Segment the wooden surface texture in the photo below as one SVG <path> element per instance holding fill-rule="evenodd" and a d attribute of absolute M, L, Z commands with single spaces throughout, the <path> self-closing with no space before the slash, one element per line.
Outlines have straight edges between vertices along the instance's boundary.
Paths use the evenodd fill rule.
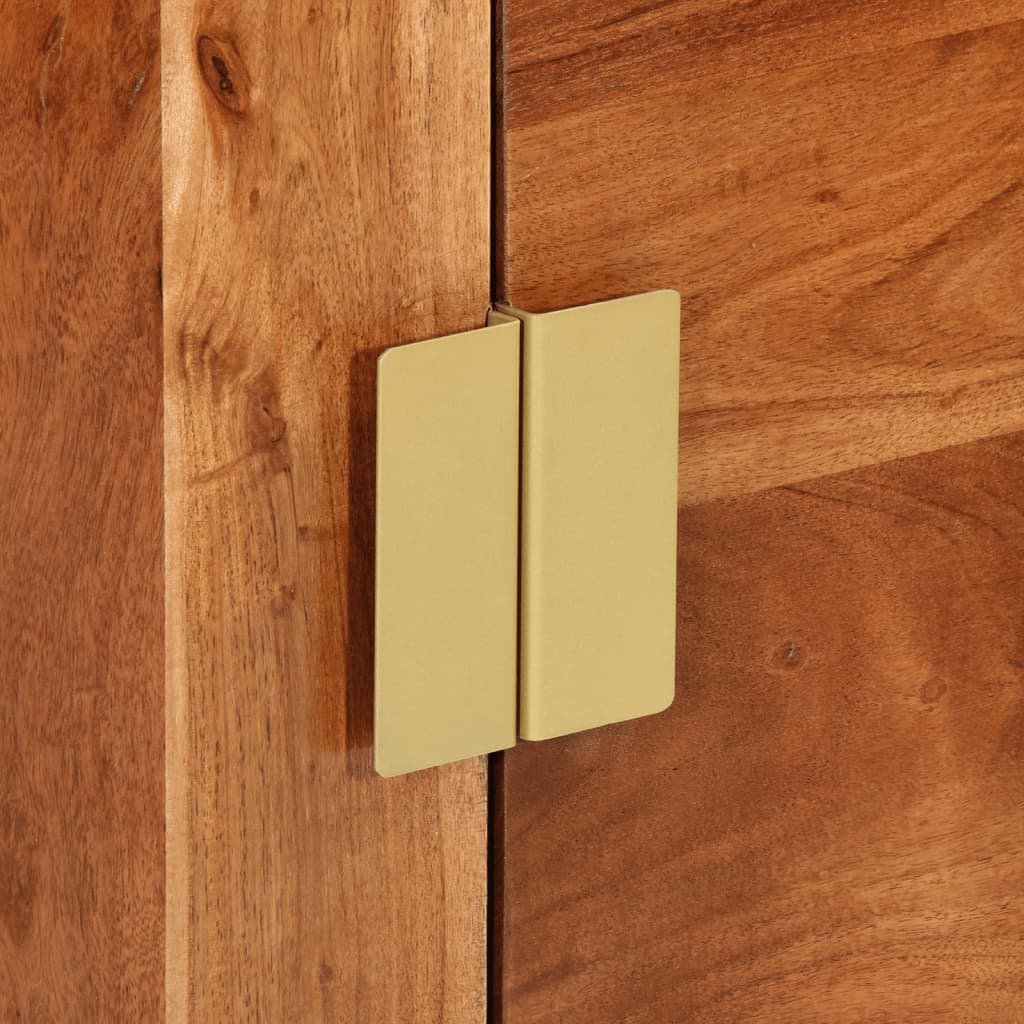
<path fill-rule="evenodd" d="M 1024 474 L 1024 248 L 1024 64 L 1024 1 L 667 0 L 661 3 L 507 0 L 503 23 L 498 293 L 516 306 L 539 311 L 667 286 L 682 293 L 678 701 L 665 716 L 544 744 L 522 744 L 504 757 L 499 793 L 498 1010 L 505 1024 L 677 1024 L 681 1022 L 1017 1022 L 1023 1020 L 1024 656 L 1020 648 Z"/>
<path fill-rule="evenodd" d="M 539 311 L 661 287 L 677 288 L 683 299 L 681 394 L 681 500 L 689 503 L 781 484 L 1024 428 L 1024 232 L 1024 136 L 1020 128 L 1024 99 L 1024 0 L 869 0 L 865 2 L 677 0 L 662 3 L 507 0 L 504 18 L 504 123 L 498 293 L 519 307 Z"/>
<path fill-rule="evenodd" d="M 385 347 L 481 325 L 489 294 L 489 9 L 483 0 L 451 7 L 422 0 L 392 0 L 376 5 L 206 3 L 177 0 L 163 7 L 168 671 L 168 1016 L 177 1021 L 480 1022 L 485 1015 L 486 767 L 481 759 L 386 782 L 372 772 L 373 512 L 376 357 Z"/>
<path fill-rule="evenodd" d="M 160 294 L 160 77 L 157 3 L 74 5 L 17 1 L 3 5 L 0 29 L 0 386 L 5 404 L 0 423 L 0 1020 L 5 1022 L 150 1021 L 163 1019 L 163 816 L 162 379 Z"/>
<path fill-rule="evenodd" d="M 795 486 L 682 510 L 681 527 L 677 701 L 667 714 L 540 744 L 521 744 L 504 757 L 504 1024 L 749 1024 L 863 1024 L 1014 1024 L 1024 1019 L 1024 638 L 1020 627 L 1024 595 L 1024 435 L 1017 434 Z"/>

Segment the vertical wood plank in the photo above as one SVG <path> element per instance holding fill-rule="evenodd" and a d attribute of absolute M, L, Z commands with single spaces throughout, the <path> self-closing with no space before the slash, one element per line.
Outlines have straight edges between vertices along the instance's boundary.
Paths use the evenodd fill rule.
<path fill-rule="evenodd" d="M 169 0 L 163 6 L 165 230 L 168 829 L 168 1015 L 175 1020 L 482 1022 L 485 1011 L 486 773 L 482 759 L 385 782 L 371 770 L 374 391 L 376 357 L 386 346 L 477 326 L 489 297 L 489 11 L 485 0 L 450 7 L 423 0 L 394 0 L 376 5 Z"/>
<path fill-rule="evenodd" d="M 0 39 L 0 389 L 5 399 L 0 425 L 0 1019 L 7 1021 L 155 1021 L 163 1018 L 163 787 L 161 481 L 160 145 L 159 19 L 156 2 L 73 3 L 4 3 Z"/>

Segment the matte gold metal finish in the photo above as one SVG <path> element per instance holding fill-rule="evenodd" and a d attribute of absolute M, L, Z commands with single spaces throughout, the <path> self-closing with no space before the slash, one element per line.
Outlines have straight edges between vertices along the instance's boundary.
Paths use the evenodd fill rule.
<path fill-rule="evenodd" d="M 516 737 L 517 562 L 519 429 L 519 323 L 513 320 L 479 330 L 391 349 L 378 362 L 375 721 L 375 767 L 380 775 L 392 776 L 512 746 Z"/>
<path fill-rule="evenodd" d="M 674 291 L 661 291 L 537 316 L 501 306 L 500 311 L 523 321 L 523 388 L 520 688 L 519 734 L 525 739 L 545 739 L 665 710 L 674 697 L 675 663 L 679 348 L 679 295 Z"/>
<path fill-rule="evenodd" d="M 519 621 L 518 733 L 525 739 L 544 739 L 659 712 L 674 696 L 679 342 L 679 295 L 662 291 L 552 313 L 532 314 L 501 306 L 489 313 L 487 328 L 389 350 L 379 360 L 378 384 L 375 765 L 381 775 L 392 776 L 512 746 L 516 737 L 517 614 Z"/>

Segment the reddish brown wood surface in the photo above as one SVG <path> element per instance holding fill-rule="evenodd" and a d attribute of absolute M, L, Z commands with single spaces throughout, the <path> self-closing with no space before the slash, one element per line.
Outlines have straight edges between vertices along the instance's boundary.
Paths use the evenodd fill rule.
<path fill-rule="evenodd" d="M 1024 1019 L 1024 561 L 1024 436 L 1018 435 L 687 510 L 681 514 L 679 696 L 664 715 L 542 744 L 523 743 L 506 755 L 504 774 L 504 1021 L 508 1024 L 774 1023 L 1009 1024 Z"/>
<path fill-rule="evenodd" d="M 821 3 L 816 0 L 671 0 L 662 3 L 510 0 L 505 5 L 504 145 L 499 292 L 521 308 L 542 310 L 660 287 L 676 287 L 683 297 L 681 499 L 690 502 L 772 486 L 1024 427 L 1022 167 L 1024 0 L 868 0 Z"/>
<path fill-rule="evenodd" d="M 4 4 L 0 24 L 0 390 L 4 398 L 0 437 L 0 1017 L 4 1022 L 151 1021 L 163 1018 L 163 672 L 160 249 L 160 95 L 157 4 L 16 3 Z"/>
<path fill-rule="evenodd" d="M 507 0 L 504 16 L 499 292 L 518 307 L 542 310 L 665 286 L 683 294 L 680 455 L 679 700 L 666 716 L 543 745 L 522 744 L 505 757 L 500 780 L 497 1009 L 505 1024 L 735 1022 L 1007 1022 L 1024 1020 L 1022 693 L 1024 665 L 1018 634 L 1024 600 L 1022 440 L 980 440 L 1024 428 L 1024 257 L 1023 2 L 670 0 L 660 3 Z M 975 445 L 923 456 L 966 440 Z"/>

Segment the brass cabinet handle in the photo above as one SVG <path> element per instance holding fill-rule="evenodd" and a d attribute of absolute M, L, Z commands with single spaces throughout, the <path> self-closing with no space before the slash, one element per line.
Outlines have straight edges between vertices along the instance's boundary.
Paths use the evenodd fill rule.
<path fill-rule="evenodd" d="M 536 741 L 664 711 L 674 696 L 679 352 L 679 296 L 674 290 L 656 292 L 537 315 L 502 306 L 490 311 L 486 328 L 389 350 L 379 360 L 378 383 L 375 767 L 382 776 L 396 775 L 508 747 L 519 737 Z"/>

